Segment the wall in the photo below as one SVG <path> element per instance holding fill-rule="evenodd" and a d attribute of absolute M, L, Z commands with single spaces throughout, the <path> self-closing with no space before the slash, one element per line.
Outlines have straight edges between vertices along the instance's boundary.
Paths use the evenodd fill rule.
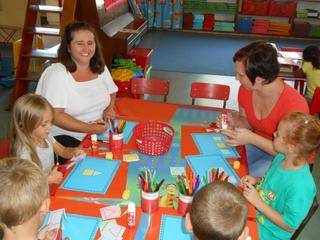
<path fill-rule="evenodd" d="M 22 28 L 24 23 L 27 0 L 0 0 L 0 25 L 4 25 L 17 26 Z M 15 39 L 17 39 L 21 36 L 17 36 L 22 33 L 20 31 L 16 37 L 15 35 Z"/>

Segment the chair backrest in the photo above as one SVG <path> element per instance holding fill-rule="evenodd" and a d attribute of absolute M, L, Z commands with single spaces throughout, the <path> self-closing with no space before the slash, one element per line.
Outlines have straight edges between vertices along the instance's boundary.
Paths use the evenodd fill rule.
<path fill-rule="evenodd" d="M 135 98 L 139 98 L 145 94 L 155 95 L 159 95 L 164 96 L 164 102 L 168 101 L 167 100 L 167 96 L 169 92 L 170 86 L 168 81 L 160 79 L 156 79 L 150 78 L 151 79 L 140 78 L 136 78 L 131 80 L 131 92 L 134 96 Z"/>
<path fill-rule="evenodd" d="M 302 222 L 299 227 L 295 232 L 291 238 L 291 240 L 293 240 L 297 239 L 300 234 L 303 230 L 306 225 L 312 217 L 316 211 L 319 205 L 316 197 L 315 197 L 312 205 L 306 217 Z"/>
<path fill-rule="evenodd" d="M 320 113 L 320 87 L 317 87 L 314 92 L 314 93 L 313 97 L 309 106 L 310 114 L 313 115 L 319 113 Z"/>
<path fill-rule="evenodd" d="M 4 158 L 9 156 L 9 141 L 6 137 L 4 140 L 3 138 L 0 142 L 0 159 Z"/>
<path fill-rule="evenodd" d="M 283 47 L 279 49 L 282 51 L 291 52 L 303 52 L 303 49 L 294 47 Z"/>
<path fill-rule="evenodd" d="M 211 83 L 193 82 L 191 86 L 190 96 L 192 99 L 192 104 L 193 106 L 195 102 L 195 98 L 202 98 L 219 100 L 223 100 L 223 108 L 227 107 L 226 106 L 226 103 L 229 98 L 230 91 L 230 87 L 227 85 L 215 84 Z"/>

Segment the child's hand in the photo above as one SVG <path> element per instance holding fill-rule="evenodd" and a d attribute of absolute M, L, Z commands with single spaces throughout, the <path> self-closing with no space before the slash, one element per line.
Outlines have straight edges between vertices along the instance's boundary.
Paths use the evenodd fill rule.
<path fill-rule="evenodd" d="M 59 170 L 58 172 L 58 168 L 56 165 L 52 170 L 49 176 L 49 184 L 56 184 L 60 183 L 63 177 L 63 175 Z"/>
<path fill-rule="evenodd" d="M 258 178 L 251 176 L 247 175 L 243 177 L 240 180 L 240 184 L 243 188 L 247 185 L 245 184 L 255 185 L 259 182 L 258 179 Z"/>
<path fill-rule="evenodd" d="M 48 226 L 45 226 L 42 230 L 38 232 L 37 239 L 42 240 L 55 240 L 57 235 L 57 229 L 54 229 L 49 231 L 49 229 L 50 225 L 46 225 Z"/>
<path fill-rule="evenodd" d="M 258 192 L 253 185 L 252 185 L 248 183 L 246 184 L 245 184 L 243 193 L 245 198 L 253 205 L 256 207 L 262 202 L 262 200 Z"/>
<path fill-rule="evenodd" d="M 235 128 L 235 130 L 225 129 L 221 129 L 221 131 L 220 132 L 228 137 L 226 143 L 231 146 L 237 146 L 241 145 L 250 144 L 251 143 L 254 136 L 253 132 L 251 130 L 244 128 Z"/>
<path fill-rule="evenodd" d="M 72 149 L 72 155 L 73 157 L 77 157 L 81 155 L 85 155 L 86 153 L 81 149 L 77 147 L 73 148 Z"/>

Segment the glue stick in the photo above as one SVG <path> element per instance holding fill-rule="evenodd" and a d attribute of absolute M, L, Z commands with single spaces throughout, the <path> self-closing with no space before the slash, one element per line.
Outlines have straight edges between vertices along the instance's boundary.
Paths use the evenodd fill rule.
<path fill-rule="evenodd" d="M 97 151 L 97 135 L 96 134 L 92 134 L 91 137 L 92 151 L 95 152 Z"/>
<path fill-rule="evenodd" d="M 228 128 L 228 124 L 227 121 L 228 115 L 226 113 L 222 113 L 221 116 L 221 128 L 223 129 L 227 129 Z"/>
<path fill-rule="evenodd" d="M 135 227 L 136 210 L 135 203 L 133 202 L 129 202 L 128 205 L 127 213 L 128 227 L 131 228 Z"/>

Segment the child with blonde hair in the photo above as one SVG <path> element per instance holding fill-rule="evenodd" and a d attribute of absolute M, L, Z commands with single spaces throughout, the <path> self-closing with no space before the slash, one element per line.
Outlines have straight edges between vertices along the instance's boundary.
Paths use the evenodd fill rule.
<path fill-rule="evenodd" d="M 49 180 L 49 183 L 59 183 L 62 178 L 62 173 L 60 173 L 54 163 L 54 153 L 67 159 L 77 156 L 84 152 L 78 148 L 68 148 L 63 146 L 59 143 L 50 135 L 54 114 L 51 104 L 42 96 L 34 94 L 26 94 L 18 99 L 13 107 L 10 131 L 10 156 L 18 156 L 24 159 L 31 160 L 41 167 L 48 176 Z"/>
<path fill-rule="evenodd" d="M 230 183 L 219 181 L 215 181 L 215 182 L 208 184 L 197 192 L 194 197 L 191 206 L 191 212 L 186 214 L 185 225 L 188 232 L 193 232 L 196 240 L 244 240 L 249 239 L 249 230 L 247 226 L 247 219 L 248 205 L 246 200 L 238 189 Z"/>
<path fill-rule="evenodd" d="M 320 144 L 320 121 L 313 116 L 302 113 L 292 112 L 285 116 L 278 125 L 278 129 L 274 134 L 273 148 L 279 153 L 274 158 L 271 165 L 264 178 L 249 176 L 244 176 L 241 180 L 241 184 L 244 189 L 244 195 L 247 200 L 256 207 L 258 218 L 257 218 L 259 234 L 259 239 L 263 240 L 282 239 L 290 239 L 290 238 L 306 216 L 311 206 L 316 194 L 316 188 L 307 160 L 311 153 L 319 148 Z"/>
<path fill-rule="evenodd" d="M 40 233 L 38 233 L 38 229 L 42 224 L 45 216 L 49 208 L 50 202 L 48 184 L 46 177 L 38 166 L 34 162 L 25 160 L 18 158 L 7 158 L 5 159 L 0 159 L 0 233 L 3 240 L 34 240 L 38 239 L 47 240 L 52 239 L 56 235 L 56 231 L 48 231 L 48 227 Z"/>

